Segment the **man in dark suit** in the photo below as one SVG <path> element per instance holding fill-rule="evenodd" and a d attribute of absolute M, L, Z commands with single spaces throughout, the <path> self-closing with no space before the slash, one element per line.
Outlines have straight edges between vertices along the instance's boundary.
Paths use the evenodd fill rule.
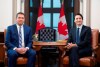
<path fill-rule="evenodd" d="M 91 28 L 87 26 L 83 25 L 83 16 L 82 15 L 78 13 L 78 14 L 75 15 L 75 20 L 74 21 L 76 25 L 76 27 L 71 29 L 69 33 L 69 38 L 67 44 L 67 49 L 69 49 L 69 66 L 72 67 L 79 67 L 79 58 L 86 56 L 91 56 L 92 55 L 91 40 L 91 35 L 92 37 L 91 32 Z"/>
<path fill-rule="evenodd" d="M 20 12 L 18 14 L 17 12 L 16 19 L 16 24 L 9 26 L 8 26 L 5 40 L 5 44 L 7 48 L 8 63 L 8 67 L 16 67 L 16 61 L 18 57 L 24 55 L 28 58 L 27 67 L 35 67 L 35 64 L 32 64 L 36 62 L 35 61 L 36 57 L 35 59 L 36 53 L 36 51 L 32 49 L 32 32 L 30 27 L 24 24 L 25 18 L 25 17 L 24 13 Z"/>

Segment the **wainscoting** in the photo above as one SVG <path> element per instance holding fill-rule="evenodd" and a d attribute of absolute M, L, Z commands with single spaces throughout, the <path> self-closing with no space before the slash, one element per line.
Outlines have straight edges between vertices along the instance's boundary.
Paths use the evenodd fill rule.
<path fill-rule="evenodd" d="M 0 43 L 4 43 L 4 32 L 0 32 Z"/>

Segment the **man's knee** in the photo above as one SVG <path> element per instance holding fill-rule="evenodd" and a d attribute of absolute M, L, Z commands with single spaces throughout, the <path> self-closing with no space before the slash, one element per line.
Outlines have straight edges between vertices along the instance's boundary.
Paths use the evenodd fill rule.
<path fill-rule="evenodd" d="M 8 57 L 17 57 L 18 55 L 16 51 L 14 50 L 8 50 L 8 55 L 7 53 Z"/>
<path fill-rule="evenodd" d="M 78 47 L 73 47 L 70 49 L 70 53 L 73 54 L 78 53 Z"/>
<path fill-rule="evenodd" d="M 31 49 L 30 51 L 29 49 L 29 55 L 31 56 L 35 56 L 36 55 L 36 51 Z"/>
<path fill-rule="evenodd" d="M 78 49 L 78 47 L 72 47 L 71 50 L 73 51 L 77 51 Z"/>

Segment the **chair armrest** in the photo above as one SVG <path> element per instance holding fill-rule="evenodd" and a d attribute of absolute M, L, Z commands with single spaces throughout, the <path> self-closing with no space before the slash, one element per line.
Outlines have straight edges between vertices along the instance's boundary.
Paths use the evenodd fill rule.
<path fill-rule="evenodd" d="M 98 45 L 98 47 L 95 51 L 97 62 L 99 62 L 100 64 L 100 45 Z"/>
<path fill-rule="evenodd" d="M 34 50 L 36 47 L 36 46 L 32 46 Z"/>
<path fill-rule="evenodd" d="M 4 43 L 3 47 L 6 52 L 7 48 Z"/>
<path fill-rule="evenodd" d="M 93 51 L 96 51 L 99 47 L 100 46 L 95 46 L 94 48 L 93 46 Z"/>
<path fill-rule="evenodd" d="M 99 45 L 97 46 L 96 46 L 93 48 L 92 57 L 96 58 L 100 57 L 99 53 L 100 55 L 100 45 Z"/>

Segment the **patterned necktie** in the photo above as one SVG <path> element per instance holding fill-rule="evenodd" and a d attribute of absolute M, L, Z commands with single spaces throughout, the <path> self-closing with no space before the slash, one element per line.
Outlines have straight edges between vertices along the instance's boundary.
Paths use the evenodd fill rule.
<path fill-rule="evenodd" d="M 77 28 L 76 37 L 76 43 L 79 43 L 80 41 L 79 30 L 79 28 Z"/>
<path fill-rule="evenodd" d="M 21 29 L 21 25 L 19 28 L 19 47 L 22 47 L 22 36 Z"/>

